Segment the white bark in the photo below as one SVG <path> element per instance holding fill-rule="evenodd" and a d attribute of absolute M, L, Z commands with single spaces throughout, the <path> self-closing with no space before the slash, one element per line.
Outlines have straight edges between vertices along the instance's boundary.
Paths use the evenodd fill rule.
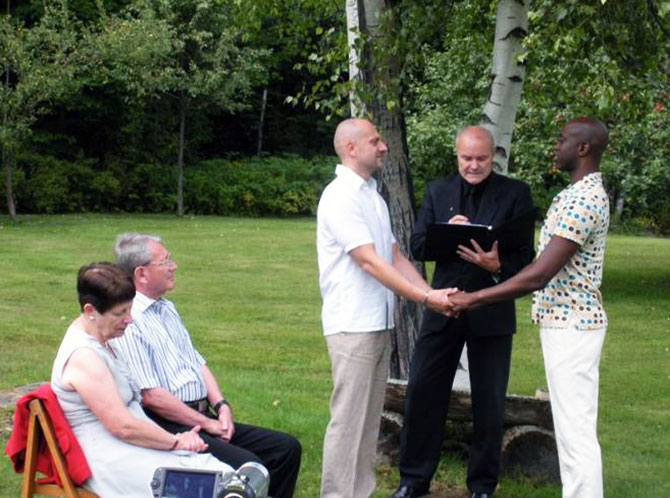
<path fill-rule="evenodd" d="M 518 64 L 518 56 L 523 53 L 522 41 L 528 30 L 528 16 L 529 0 L 499 0 L 496 16 L 496 26 L 489 96 L 483 111 L 481 124 L 492 132 L 496 145 L 494 168 L 498 173 L 507 174 L 510 147 L 517 109 L 520 101 L 523 81 L 525 77 L 525 64 Z M 454 383 L 464 390 L 470 390 L 469 369 L 467 358 L 467 346 L 464 347 Z"/>
<path fill-rule="evenodd" d="M 360 36 L 361 28 L 359 12 L 359 0 L 346 0 L 347 33 L 349 52 L 349 77 L 352 82 L 361 81 L 363 77 L 359 64 L 361 54 L 357 48 L 356 45 Z M 362 117 L 365 113 L 365 106 L 358 97 L 353 89 L 350 92 L 350 107 L 351 117 Z"/>
<path fill-rule="evenodd" d="M 518 62 L 518 58 L 523 52 L 522 41 L 528 30 L 528 16 L 529 0 L 499 0 L 496 18 L 496 26 L 489 96 L 483 111 L 482 124 L 493 133 L 496 143 L 496 152 L 494 160 L 494 167 L 496 171 L 503 174 L 507 173 L 511 139 L 517 110 L 521 95 L 523 81 L 525 76 L 525 65 Z"/>
<path fill-rule="evenodd" d="M 260 118 L 259 119 L 259 125 L 257 145 L 257 156 L 260 157 L 262 153 L 263 137 L 263 132 L 265 111 L 267 103 L 267 84 L 263 90 L 262 97 Z"/>

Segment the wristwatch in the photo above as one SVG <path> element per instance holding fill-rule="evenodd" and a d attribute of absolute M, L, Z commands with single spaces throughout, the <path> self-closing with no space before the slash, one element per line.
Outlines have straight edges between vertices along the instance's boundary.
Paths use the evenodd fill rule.
<path fill-rule="evenodd" d="M 500 269 L 496 272 L 491 274 L 492 279 L 497 283 L 499 283 L 501 279 L 502 275 L 502 270 Z"/>
<path fill-rule="evenodd" d="M 224 405 L 230 407 L 230 405 L 227 400 L 223 399 L 222 399 L 218 402 L 212 407 L 215 413 L 218 415 L 220 408 Z"/>

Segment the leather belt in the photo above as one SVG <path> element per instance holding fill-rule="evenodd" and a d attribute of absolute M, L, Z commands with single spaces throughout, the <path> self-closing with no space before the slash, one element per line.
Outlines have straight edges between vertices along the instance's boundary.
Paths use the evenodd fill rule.
<path fill-rule="evenodd" d="M 209 404 L 207 398 L 202 399 L 189 402 L 184 402 L 186 405 L 195 410 L 203 414 L 207 412 Z"/>

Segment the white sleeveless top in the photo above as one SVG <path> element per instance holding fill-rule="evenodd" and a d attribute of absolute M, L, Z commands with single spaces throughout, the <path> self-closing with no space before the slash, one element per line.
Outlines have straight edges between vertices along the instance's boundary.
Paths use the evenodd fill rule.
<path fill-rule="evenodd" d="M 151 498 L 152 494 L 149 485 L 156 467 L 177 467 L 219 470 L 226 472 L 233 471 L 231 467 L 210 455 L 184 451 L 174 451 L 154 450 L 130 444 L 112 435 L 86 405 L 78 393 L 64 386 L 62 380 L 63 368 L 75 350 L 88 347 L 104 360 L 114 379 L 119 395 L 132 415 L 151 424 L 156 424 L 144 414 L 140 404 L 140 395 L 123 361 L 116 358 L 97 341 L 74 322 L 68 329 L 58 351 L 52 369 L 51 386 L 68 421 L 85 455 L 93 476 L 84 485 L 103 498 Z"/>

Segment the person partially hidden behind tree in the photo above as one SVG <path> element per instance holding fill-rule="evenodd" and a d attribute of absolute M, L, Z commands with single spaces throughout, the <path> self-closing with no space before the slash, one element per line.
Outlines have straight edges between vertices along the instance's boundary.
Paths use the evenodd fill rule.
<path fill-rule="evenodd" d="M 588 116 L 570 121 L 563 127 L 555 146 L 556 164 L 560 170 L 570 174 L 570 184 L 555 197 L 549 209 L 540 235 L 537 260 L 510 279 L 496 286 L 469 293 L 461 293 L 450 296 L 454 311 L 464 313 L 481 306 L 516 298 L 533 291 L 532 320 L 540 326 L 540 335 L 558 450 L 563 498 L 603 498 L 601 451 L 597 437 L 597 423 L 600 357 L 608 323 L 600 291 L 606 239 L 609 223 L 609 202 L 598 166 L 608 141 L 608 130 L 604 124 Z"/>
<path fill-rule="evenodd" d="M 133 233 L 119 235 L 114 250 L 115 262 L 132 276 L 136 291 L 132 306 L 133 323 L 128 326 L 124 336 L 115 340 L 115 346 L 128 365 L 141 392 L 143 409 L 155 422 L 169 432 L 180 433 L 200 425 L 199 435 L 208 446 L 207 451 L 234 468 L 250 461 L 262 463 L 270 473 L 269 495 L 275 498 L 292 498 L 300 466 L 301 456 L 301 444 L 290 435 L 233 421 L 232 409 L 203 358 L 192 344 L 191 338 L 172 302 L 163 298 L 164 294 L 175 288 L 174 276 L 177 266 L 159 237 Z"/>
<path fill-rule="evenodd" d="M 400 485 L 391 498 L 415 498 L 426 494 L 438 464 L 444 433 L 444 428 L 452 386 L 463 348 L 467 344 L 473 415 L 473 440 L 467 472 L 467 486 L 473 497 L 485 498 L 493 493 L 498 481 L 503 427 L 504 405 L 509 374 L 513 335 L 516 327 L 514 300 L 510 299 L 473 311 L 450 317 L 429 311 L 425 312 L 410 367 L 399 463 Z M 427 227 L 433 223 L 473 223 L 498 226 L 534 210 L 529 187 L 525 183 L 492 172 L 495 143 L 490 131 L 478 126 L 470 126 L 462 129 L 455 140 L 459 174 L 428 184 L 411 240 L 411 248 L 415 259 L 424 260 Z M 473 291 L 492 286 L 513 276 L 533 259 L 533 234 L 529 233 L 527 244 L 508 252 L 499 252 L 497 241 L 487 252 L 474 242 L 472 247 L 460 246 L 458 252 L 436 263 L 432 286 L 437 287 L 453 287 Z"/>

